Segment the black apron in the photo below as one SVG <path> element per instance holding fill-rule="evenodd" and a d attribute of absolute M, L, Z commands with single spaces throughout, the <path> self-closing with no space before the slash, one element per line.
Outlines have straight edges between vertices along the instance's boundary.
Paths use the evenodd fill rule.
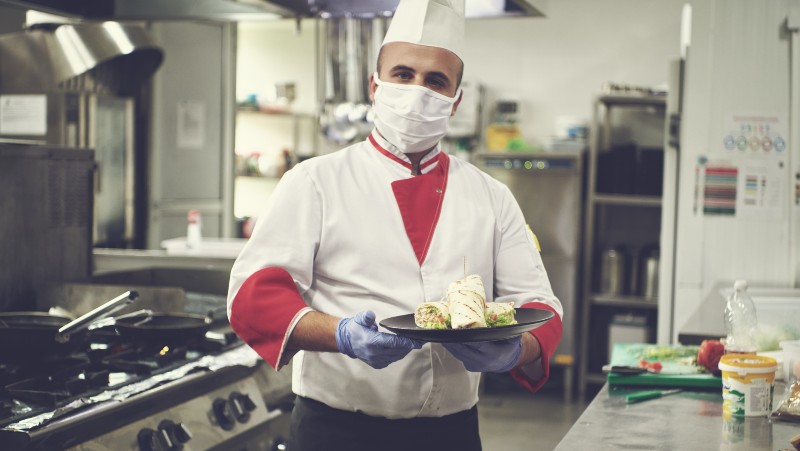
<path fill-rule="evenodd" d="M 450 450 L 469 451 L 482 451 L 478 427 L 477 406 L 465 411 L 442 417 L 424 417 L 394 420 L 331 408 L 327 405 L 311 399 L 298 396 L 292 414 L 291 432 L 287 448 L 292 451 L 324 451 L 328 450 L 365 451 L 425 450 L 438 451 Z"/>

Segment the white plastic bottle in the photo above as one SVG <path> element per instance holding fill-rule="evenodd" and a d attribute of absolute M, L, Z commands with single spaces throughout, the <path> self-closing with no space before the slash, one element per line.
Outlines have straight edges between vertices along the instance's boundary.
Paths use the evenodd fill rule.
<path fill-rule="evenodd" d="M 747 282 L 744 280 L 737 280 L 734 284 L 734 292 L 728 297 L 724 312 L 724 316 L 727 334 L 725 348 L 725 353 L 755 353 L 757 349 L 756 337 L 757 329 L 757 318 L 755 305 L 753 300 L 747 292 Z"/>
<path fill-rule="evenodd" d="M 202 239 L 202 219 L 200 211 L 193 209 L 188 212 L 187 219 L 187 236 L 186 245 L 189 250 L 199 250 Z"/>

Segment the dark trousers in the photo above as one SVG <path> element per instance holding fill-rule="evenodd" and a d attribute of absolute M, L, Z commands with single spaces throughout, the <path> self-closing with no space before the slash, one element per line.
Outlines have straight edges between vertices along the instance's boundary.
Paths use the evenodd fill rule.
<path fill-rule="evenodd" d="M 383 451 L 420 450 L 443 451 L 449 450 L 470 451 L 482 451 L 478 427 L 477 406 L 465 411 L 442 417 L 432 418 L 425 417 L 394 420 L 331 408 L 327 405 L 311 399 L 298 396 L 292 413 L 291 431 L 287 449 L 294 451 Z"/>

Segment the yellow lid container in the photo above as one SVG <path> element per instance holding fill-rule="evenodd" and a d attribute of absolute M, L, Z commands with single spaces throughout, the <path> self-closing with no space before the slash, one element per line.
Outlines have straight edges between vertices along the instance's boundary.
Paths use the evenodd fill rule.
<path fill-rule="evenodd" d="M 723 413 L 736 416 L 765 416 L 771 411 L 777 361 L 773 358 L 749 354 L 727 354 L 721 357 L 718 367 L 722 372 Z"/>

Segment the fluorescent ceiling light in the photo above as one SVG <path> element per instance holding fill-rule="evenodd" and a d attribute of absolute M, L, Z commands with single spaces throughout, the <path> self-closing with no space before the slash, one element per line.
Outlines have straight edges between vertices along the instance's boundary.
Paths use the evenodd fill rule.
<path fill-rule="evenodd" d="M 502 15 L 505 9 L 506 0 L 467 0 L 465 3 L 465 14 L 467 18 L 481 17 Z"/>

